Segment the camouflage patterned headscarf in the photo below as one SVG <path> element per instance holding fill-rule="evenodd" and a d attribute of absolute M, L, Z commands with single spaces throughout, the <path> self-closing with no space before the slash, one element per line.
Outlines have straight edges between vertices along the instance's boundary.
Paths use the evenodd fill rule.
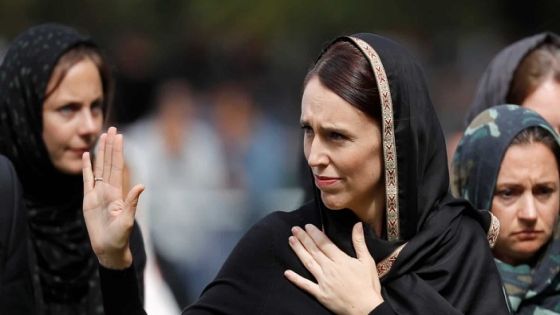
<path fill-rule="evenodd" d="M 502 105 L 487 109 L 478 115 L 468 126 L 453 158 L 451 174 L 452 178 L 452 189 L 455 196 L 462 197 L 470 201 L 477 209 L 490 209 L 502 160 L 511 142 L 521 131 L 533 127 L 542 128 L 552 134 L 560 147 L 560 140 L 549 124 L 539 115 L 531 110 L 514 105 Z M 516 314 L 560 314 L 560 234 L 557 226 L 553 238 L 535 266 L 524 264 L 513 266 L 496 260 L 512 311 Z"/>

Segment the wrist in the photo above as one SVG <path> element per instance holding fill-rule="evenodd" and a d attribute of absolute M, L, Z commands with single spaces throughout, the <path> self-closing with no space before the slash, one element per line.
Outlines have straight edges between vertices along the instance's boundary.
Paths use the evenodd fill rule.
<path fill-rule="evenodd" d="M 121 270 L 128 268 L 132 265 L 132 255 L 129 247 L 128 246 L 121 252 L 115 252 L 98 255 L 99 264 L 108 269 Z"/>
<path fill-rule="evenodd" d="M 383 298 L 381 296 L 375 297 L 372 300 L 371 295 L 368 299 L 363 301 L 360 306 L 355 309 L 355 312 L 350 313 L 352 314 L 359 315 L 364 315 L 369 314 L 380 305 L 384 302 Z"/>

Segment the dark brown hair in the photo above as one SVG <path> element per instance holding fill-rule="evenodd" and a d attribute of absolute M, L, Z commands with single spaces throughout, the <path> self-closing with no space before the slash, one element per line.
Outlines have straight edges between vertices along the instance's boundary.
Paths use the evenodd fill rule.
<path fill-rule="evenodd" d="M 548 79 L 551 78 L 560 83 L 560 47 L 554 44 L 546 43 L 539 46 L 525 56 L 515 71 L 506 100 L 509 103 L 520 105 L 529 95 L 537 89 L 539 85 Z"/>
<path fill-rule="evenodd" d="M 101 78 L 103 93 L 103 111 L 107 116 L 114 91 L 113 80 L 110 67 L 100 50 L 94 46 L 86 45 L 78 45 L 65 52 L 59 59 L 51 74 L 50 79 L 55 79 L 54 83 L 49 82 L 44 98 L 45 101 L 59 86 L 69 70 L 77 63 L 85 59 L 91 60 L 97 67 Z"/>
<path fill-rule="evenodd" d="M 560 147 L 555 138 L 551 133 L 551 132 L 541 127 L 534 126 L 523 130 L 513 139 L 510 145 L 521 145 L 535 143 L 541 143 L 551 150 L 555 156 L 557 162 L 560 166 Z"/>
<path fill-rule="evenodd" d="M 350 42 L 341 40 L 329 46 L 312 68 L 307 74 L 304 81 L 304 87 L 313 77 L 317 76 L 323 85 L 349 103 L 377 121 L 381 121 L 381 107 L 378 88 L 371 65 L 362 52 Z"/>

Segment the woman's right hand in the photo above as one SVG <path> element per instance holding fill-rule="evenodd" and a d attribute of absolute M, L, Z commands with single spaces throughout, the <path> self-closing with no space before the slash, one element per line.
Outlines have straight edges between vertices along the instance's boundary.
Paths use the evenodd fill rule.
<path fill-rule="evenodd" d="M 124 269 L 132 265 L 132 256 L 129 245 L 129 237 L 134 224 L 134 218 L 139 197 L 144 189 L 142 185 L 134 186 L 123 201 L 123 175 L 124 169 L 123 146 L 123 136 L 117 133 L 116 127 L 110 127 L 107 133 L 101 134 L 95 157 L 95 167 L 93 172 L 89 153 L 84 153 L 82 159 L 83 170 L 84 190 L 83 212 L 91 244 L 94 252 L 98 258 L 100 264 L 109 269 Z"/>

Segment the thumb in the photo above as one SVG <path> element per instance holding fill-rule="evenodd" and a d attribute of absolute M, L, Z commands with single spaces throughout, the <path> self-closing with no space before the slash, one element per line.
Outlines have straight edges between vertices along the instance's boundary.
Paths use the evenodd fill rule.
<path fill-rule="evenodd" d="M 140 185 L 135 185 L 129 192 L 125 200 L 126 210 L 131 211 L 133 216 L 135 215 L 136 210 L 140 195 L 144 190 L 145 188 L 144 186 L 139 184 Z"/>
<path fill-rule="evenodd" d="M 363 261 L 373 259 L 367 247 L 364 234 L 363 225 L 360 221 L 354 225 L 352 233 L 352 238 L 353 244 L 358 260 Z"/>

